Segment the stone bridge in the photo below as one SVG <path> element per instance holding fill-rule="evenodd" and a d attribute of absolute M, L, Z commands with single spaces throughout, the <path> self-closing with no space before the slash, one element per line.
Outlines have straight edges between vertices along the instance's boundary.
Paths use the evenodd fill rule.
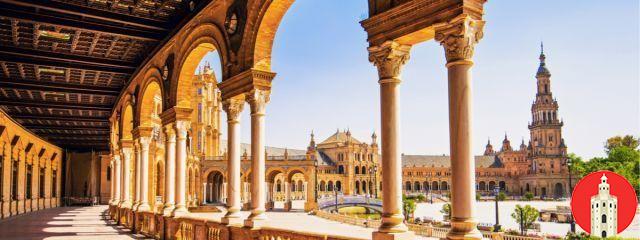
<path fill-rule="evenodd" d="M 378 213 L 382 213 L 382 201 L 379 199 L 372 198 L 365 196 L 350 196 L 338 195 L 336 201 L 336 197 L 323 198 L 318 200 L 319 209 L 332 211 L 331 210 L 336 208 L 338 209 L 346 207 L 357 206 L 365 207 L 366 209 L 370 211 L 372 210 Z"/>

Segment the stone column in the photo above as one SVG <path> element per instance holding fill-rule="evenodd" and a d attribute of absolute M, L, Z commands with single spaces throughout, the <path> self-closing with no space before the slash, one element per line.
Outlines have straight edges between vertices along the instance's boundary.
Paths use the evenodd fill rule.
<path fill-rule="evenodd" d="M 175 126 L 176 133 L 177 137 L 176 154 L 176 168 L 175 175 L 176 173 L 175 196 L 176 204 L 172 215 L 176 217 L 180 217 L 188 214 L 188 210 L 186 204 L 186 189 L 187 185 L 186 181 L 187 163 L 187 148 L 186 144 L 187 132 L 191 122 L 185 121 L 176 121 Z"/>
<path fill-rule="evenodd" d="M 472 59 L 475 45 L 482 36 L 484 21 L 474 20 L 470 17 L 464 15 L 444 24 L 435 25 L 436 34 L 435 38 L 444 48 L 447 62 L 448 74 L 450 141 L 451 167 L 451 198 L 452 202 L 451 223 L 452 227 L 447 236 L 448 239 L 481 239 L 482 235 L 476 227 L 477 223 L 474 219 L 475 205 L 475 163 L 472 148 L 472 93 L 471 74 L 470 70 L 473 64 Z"/>
<path fill-rule="evenodd" d="M 251 214 L 245 222 L 245 226 L 250 227 L 257 227 L 267 219 L 265 212 L 266 201 L 265 176 L 266 165 L 265 152 L 265 111 L 266 105 L 269 101 L 269 91 L 261 90 L 252 90 L 247 96 L 247 101 L 251 108 L 251 155 L 252 161 L 251 170 L 252 174 L 251 183 Z"/>
<path fill-rule="evenodd" d="M 113 167 L 112 167 L 114 174 L 112 178 L 113 182 L 112 181 L 113 189 L 112 193 L 113 197 L 113 203 L 111 204 L 116 205 L 121 202 L 120 201 L 120 189 L 121 191 L 120 185 L 121 179 L 120 158 L 117 154 L 113 156 Z"/>
<path fill-rule="evenodd" d="M 126 208 L 132 208 L 131 194 L 131 171 L 130 167 L 131 165 L 131 161 L 132 147 L 121 148 L 123 162 L 122 165 L 122 182 L 123 180 L 122 187 L 123 196 L 122 198 L 121 207 Z"/>
<path fill-rule="evenodd" d="M 206 203 L 207 189 L 207 183 L 203 183 L 203 190 L 202 199 L 202 203 L 204 206 L 207 202 Z"/>
<path fill-rule="evenodd" d="M 228 126 L 227 130 L 228 134 L 228 165 L 227 204 L 228 210 L 226 214 L 222 219 L 223 224 L 243 224 L 240 212 L 242 206 L 241 203 L 241 193 L 242 189 L 240 176 L 241 172 L 240 139 L 240 128 L 239 117 L 245 102 L 242 95 L 242 97 L 231 98 L 224 101 L 223 104 L 224 109 L 227 114 L 227 118 Z"/>
<path fill-rule="evenodd" d="M 147 212 L 151 210 L 148 200 L 149 192 L 149 151 L 150 137 L 139 137 L 138 142 L 140 149 L 140 181 L 140 194 L 138 210 L 142 212 Z"/>
<path fill-rule="evenodd" d="M 137 210 L 140 203 L 141 195 L 141 183 L 140 179 L 141 173 L 141 156 L 140 152 L 141 152 L 140 146 L 138 141 L 137 138 L 134 142 L 134 153 L 135 161 L 134 192 L 134 197 L 133 210 Z"/>
<path fill-rule="evenodd" d="M 163 212 L 165 216 L 170 216 L 175 208 L 175 179 L 176 167 L 175 169 L 176 161 L 175 163 L 176 155 L 176 137 L 174 123 L 169 124 L 165 125 L 165 134 L 166 138 L 165 151 L 165 177 L 164 208 Z"/>
<path fill-rule="evenodd" d="M 402 167 L 400 147 L 400 116 L 399 111 L 400 105 L 399 86 L 401 82 L 400 74 L 402 66 L 409 60 L 410 45 L 402 45 L 392 41 L 387 41 L 380 45 L 369 47 L 369 59 L 377 68 L 379 77 L 381 109 L 381 133 L 382 177 L 385 181 L 383 185 L 383 204 L 382 223 L 378 230 L 373 234 L 373 239 L 413 239 L 413 233 L 409 232 L 407 226 L 403 223 L 404 217 L 403 213 L 402 192 Z"/>

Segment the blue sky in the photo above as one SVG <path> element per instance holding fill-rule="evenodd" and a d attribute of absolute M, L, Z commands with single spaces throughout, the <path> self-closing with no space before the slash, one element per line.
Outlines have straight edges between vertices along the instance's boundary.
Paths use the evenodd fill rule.
<path fill-rule="evenodd" d="M 498 147 L 506 132 L 515 148 L 522 139 L 529 140 L 527 125 L 531 118 L 530 109 L 535 93 L 535 72 L 537 68 L 540 41 L 544 41 L 547 64 L 552 74 L 552 91 L 560 106 L 559 114 L 564 121 L 563 135 L 570 151 L 587 158 L 603 155 L 602 147 L 606 138 L 617 134 L 640 134 L 639 35 L 638 1 L 630 0 L 601 2 L 593 0 L 553 1 L 516 1 L 496 0 L 485 3 L 486 23 L 484 37 L 476 48 L 473 73 L 474 95 L 474 152 L 481 154 L 488 138 Z M 272 57 L 273 71 L 278 74 L 273 83 L 271 101 L 267 108 L 267 145 L 303 149 L 308 145 L 310 130 L 315 130 L 317 142 L 329 136 L 339 129 L 349 128 L 354 136 L 363 141 L 369 141 L 372 131 L 380 132 L 379 89 L 375 67 L 368 62 L 366 35 L 359 23 L 368 14 L 365 0 L 336 0 L 316 1 L 300 0 L 295 2 L 283 19 L 276 36 Z M 449 154 L 446 69 L 443 48 L 434 42 L 430 41 L 412 47 L 410 60 L 403 70 L 401 90 L 401 148 L 405 154 Z M 250 124 L 249 109 L 246 105 L 242 118 L 242 142 L 250 142 Z M 204 60 L 217 64 L 216 54 L 210 54 Z"/>

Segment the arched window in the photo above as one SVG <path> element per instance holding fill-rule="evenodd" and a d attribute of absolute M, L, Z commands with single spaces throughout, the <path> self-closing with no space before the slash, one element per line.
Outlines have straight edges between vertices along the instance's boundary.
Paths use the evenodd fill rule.
<path fill-rule="evenodd" d="M 353 167 L 355 168 L 355 174 L 359 174 L 359 172 L 360 168 L 357 166 Z"/>
<path fill-rule="evenodd" d="M 326 185 L 324 181 L 321 181 L 320 184 L 320 191 L 326 191 Z"/>
<path fill-rule="evenodd" d="M 344 166 L 343 165 L 339 165 L 338 170 L 338 174 L 344 174 Z"/>
<path fill-rule="evenodd" d="M 332 183 L 332 181 L 328 181 L 328 187 L 327 185 L 328 191 L 334 191 L 333 181 Z"/>
<path fill-rule="evenodd" d="M 363 174 L 367 174 L 367 171 L 365 166 L 362 166 L 361 169 L 361 173 Z"/>
<path fill-rule="evenodd" d="M 601 219 L 601 223 L 607 223 L 607 218 L 606 214 L 603 214 Z"/>
<path fill-rule="evenodd" d="M 26 199 L 32 199 L 32 179 L 33 181 L 32 175 L 33 177 L 32 169 L 33 165 L 32 164 L 28 164 L 30 165 L 27 165 L 26 174 Z"/>
<path fill-rule="evenodd" d="M 14 161 L 16 160 L 12 161 L 12 166 L 11 185 L 12 189 L 11 190 L 11 199 L 13 200 L 17 200 L 18 184 L 18 161 Z"/>
<path fill-rule="evenodd" d="M 281 192 L 282 190 L 282 184 L 280 180 L 277 180 L 276 185 L 276 192 Z"/>
<path fill-rule="evenodd" d="M 414 184 L 414 191 L 421 191 L 421 186 L 419 182 L 417 180 Z"/>
<path fill-rule="evenodd" d="M 405 184 L 405 190 L 407 191 L 411 191 L 412 188 L 411 183 L 412 182 L 407 181 Z"/>
<path fill-rule="evenodd" d="M 45 196 L 45 168 L 40 168 L 39 173 L 39 196 L 40 198 L 44 198 Z"/>
<path fill-rule="evenodd" d="M 356 194 L 360 194 L 360 183 L 361 182 L 357 181 L 356 180 L 355 185 Z"/>

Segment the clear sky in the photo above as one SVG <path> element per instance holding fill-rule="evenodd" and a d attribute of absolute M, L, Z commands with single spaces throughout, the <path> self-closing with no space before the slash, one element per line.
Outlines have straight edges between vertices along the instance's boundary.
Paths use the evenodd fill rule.
<path fill-rule="evenodd" d="M 517 1 L 495 0 L 485 3 L 486 23 L 484 37 L 476 48 L 473 73 L 474 93 L 474 151 L 481 155 L 488 137 L 498 149 L 506 132 L 514 147 L 529 139 L 527 124 L 531 120 L 530 109 L 535 93 L 535 74 L 538 64 L 540 40 L 544 42 L 547 65 L 552 74 L 552 91 L 560 106 L 559 114 L 564 120 L 563 136 L 570 151 L 587 158 L 603 155 L 603 144 L 607 137 L 622 134 L 640 135 L 639 32 L 638 0 L 606 1 L 567 0 Z M 305 149 L 309 141 L 309 134 L 312 129 L 316 132 L 316 141 L 321 141 L 339 129 L 349 128 L 356 138 L 369 142 L 371 132 L 380 130 L 379 88 L 376 70 L 368 61 L 366 34 L 358 22 L 367 16 L 366 0 L 330 0 L 318 1 L 300 0 L 295 2 L 284 18 L 276 35 L 272 58 L 273 70 L 277 75 L 273 83 L 271 101 L 267 108 L 266 141 L 271 146 Z M 401 148 L 405 154 L 448 154 L 449 150 L 446 70 L 443 49 L 436 42 L 430 41 L 414 46 L 411 51 L 411 59 L 403 70 L 401 90 Z M 250 124 L 249 109 L 246 105 L 242 118 L 242 142 L 250 142 Z M 217 64 L 216 54 L 209 54 L 204 60 Z"/>

